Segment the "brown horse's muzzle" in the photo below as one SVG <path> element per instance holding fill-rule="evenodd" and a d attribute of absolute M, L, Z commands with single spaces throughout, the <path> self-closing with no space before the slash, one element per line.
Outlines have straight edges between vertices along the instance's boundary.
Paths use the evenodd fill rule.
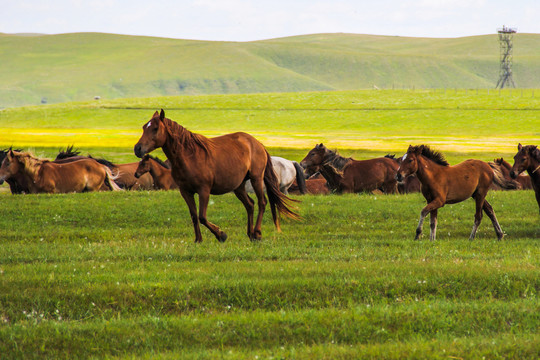
<path fill-rule="evenodd" d="M 142 150 L 142 145 L 139 143 L 137 143 L 134 147 L 134 151 L 135 155 L 139 158 L 142 158 L 145 154 Z"/>
<path fill-rule="evenodd" d="M 403 183 L 403 175 L 399 172 L 397 172 L 395 177 L 397 181 L 401 183 L 402 181 Z"/>
<path fill-rule="evenodd" d="M 512 179 L 516 179 L 518 175 L 514 170 L 511 170 L 510 172 L 510 176 Z"/>

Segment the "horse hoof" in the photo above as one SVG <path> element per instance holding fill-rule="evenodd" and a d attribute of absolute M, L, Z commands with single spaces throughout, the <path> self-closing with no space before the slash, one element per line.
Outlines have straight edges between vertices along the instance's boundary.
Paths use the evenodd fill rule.
<path fill-rule="evenodd" d="M 225 242 L 226 241 L 228 237 L 226 233 L 225 232 L 221 232 L 221 233 L 218 239 L 220 243 L 221 242 Z"/>

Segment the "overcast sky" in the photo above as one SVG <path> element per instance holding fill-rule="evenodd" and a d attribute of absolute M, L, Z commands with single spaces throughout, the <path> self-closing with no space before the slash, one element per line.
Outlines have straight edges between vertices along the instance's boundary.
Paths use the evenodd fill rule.
<path fill-rule="evenodd" d="M 52 34 L 72 32 L 99 32 L 203 40 L 247 41 L 316 33 L 346 33 L 427 37 L 461 37 L 496 33 L 497 28 L 505 25 L 518 28 L 518 32 L 540 33 L 540 0 L 353 0 L 122 0 L 0 0 L 0 33 L 39 33 Z"/>

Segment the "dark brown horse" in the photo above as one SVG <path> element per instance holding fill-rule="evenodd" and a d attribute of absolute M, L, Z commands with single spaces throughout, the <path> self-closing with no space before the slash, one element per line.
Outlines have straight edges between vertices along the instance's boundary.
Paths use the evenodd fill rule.
<path fill-rule="evenodd" d="M 515 180 L 511 177 L 510 173 L 512 169 L 512 165 L 506 161 L 502 158 L 496 158 L 493 163 L 499 166 L 500 171 L 506 180 L 513 180 L 518 183 L 517 189 L 526 190 L 532 190 L 533 188 L 531 178 L 528 174 L 519 174 L 515 179 Z M 491 161 L 490 163 L 491 167 Z"/>
<path fill-rule="evenodd" d="M 115 175 L 115 182 L 122 188 L 126 190 L 150 190 L 154 189 L 154 185 L 153 180 L 150 174 L 144 174 L 138 178 L 134 175 L 139 163 L 137 162 L 122 164 L 115 164 L 103 159 L 96 159 L 91 156 L 83 156 L 71 146 L 72 147 L 67 147 L 65 151 L 60 151 L 55 160 L 56 163 L 64 163 L 82 159 L 91 158 L 108 167 L 112 170 Z"/>
<path fill-rule="evenodd" d="M 29 186 L 25 177 L 22 175 L 15 174 L 14 176 L 7 177 L 5 180 L 8 184 L 10 188 L 11 194 L 16 194 L 29 193 Z M 0 166 L 7 155 L 9 151 L 14 149 L 8 149 L 0 150 Z M 13 151 L 21 152 L 22 150 L 18 149 Z M 4 180 L 0 180 L 0 186 L 4 181 Z"/>
<path fill-rule="evenodd" d="M 519 143 L 518 148 L 518 153 L 514 157 L 514 164 L 512 167 L 510 174 L 512 178 L 516 178 L 520 174 L 525 171 L 529 174 L 535 194 L 538 205 L 540 210 L 540 150 L 534 145 L 529 145 L 523 146 Z"/>
<path fill-rule="evenodd" d="M 430 240 L 435 240 L 437 223 L 437 210 L 447 204 L 458 203 L 472 197 L 476 203 L 476 208 L 474 225 L 470 236 L 470 240 L 474 239 L 483 214 L 482 209 L 488 216 L 492 222 L 499 240 L 503 238 L 504 234 L 498 222 L 492 207 L 485 198 L 493 180 L 493 172 L 487 163 L 479 160 L 468 160 L 451 167 L 441 154 L 424 145 L 410 146 L 403 157 L 396 176 L 399 182 L 411 174 L 416 174 L 422 185 L 422 192 L 428 204 L 422 209 L 415 240 L 419 238 L 422 233 L 422 227 L 424 219 L 429 212 L 431 217 Z"/>
<path fill-rule="evenodd" d="M 92 159 L 84 159 L 62 164 L 55 163 L 48 160 L 39 159 L 26 152 L 9 151 L 0 168 L 0 180 L 4 180 L 17 174 L 26 178 L 29 188 L 29 193 L 62 193 L 75 192 L 98 191 L 105 183 L 110 190 L 121 190 L 116 184 L 109 168 L 100 164 L 96 161 Z"/>
<path fill-rule="evenodd" d="M 134 174 L 135 178 L 140 178 L 144 174 L 149 173 L 152 177 L 155 189 L 162 190 L 179 189 L 175 182 L 172 176 L 170 167 L 158 158 L 150 155 L 146 154 L 139 163 L 139 164 Z"/>
<path fill-rule="evenodd" d="M 330 188 L 337 193 L 346 192 L 350 193 L 357 192 L 370 192 L 376 190 L 381 190 L 385 193 L 395 193 L 397 190 L 397 183 L 395 176 L 398 166 L 396 162 L 388 158 L 378 158 L 358 161 L 351 158 L 344 158 L 337 153 L 328 149 L 322 143 L 315 146 L 306 156 L 301 162 L 301 166 L 306 169 L 315 168 L 319 171 L 327 181 Z"/>
<path fill-rule="evenodd" d="M 278 212 L 293 218 L 300 218 L 288 205 L 291 200 L 279 191 L 279 187 L 270 156 L 264 146 L 251 135 L 241 132 L 210 138 L 192 132 L 166 117 L 163 108 L 160 113 L 156 111 L 152 118 L 143 127 L 143 134 L 134 148 L 135 155 L 140 158 L 153 150 L 161 147 L 171 163 L 173 177 L 189 209 L 194 228 L 196 242 L 202 242 L 199 222 L 207 227 L 219 241 L 226 241 L 227 235 L 220 228 L 207 220 L 206 213 L 210 194 L 221 195 L 232 191 L 243 204 L 247 212 L 247 235 L 252 240 L 262 238 L 261 227 L 263 215 L 267 201 L 263 189 L 263 183 L 266 187 L 274 223 L 278 231 L 280 231 L 279 216 Z M 254 203 L 245 190 L 245 183 L 249 178 L 258 200 L 258 214 L 255 226 L 253 225 Z M 199 195 L 199 211 L 198 216 L 194 195 Z"/>

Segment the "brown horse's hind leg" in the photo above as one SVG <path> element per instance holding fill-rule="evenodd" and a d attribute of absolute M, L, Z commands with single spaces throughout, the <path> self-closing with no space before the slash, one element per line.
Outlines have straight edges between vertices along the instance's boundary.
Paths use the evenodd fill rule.
<path fill-rule="evenodd" d="M 186 191 L 180 190 L 181 194 L 185 201 L 188 207 L 192 221 L 194 229 L 195 235 L 195 242 L 202 242 L 202 236 L 200 230 L 199 222 L 197 214 L 197 210 L 195 201 L 194 196 L 195 195 Z"/>
<path fill-rule="evenodd" d="M 491 220 L 497 235 L 498 240 L 501 240 L 504 236 L 504 234 L 497 219 L 494 211 L 492 207 L 488 202 L 487 200 L 484 200 L 483 209 L 484 211 Z"/>
<path fill-rule="evenodd" d="M 258 240 L 262 238 L 262 231 L 261 229 L 263 216 L 267 202 L 263 188 L 263 181 L 262 177 L 257 179 L 255 178 L 250 179 L 254 190 L 257 197 L 258 210 L 258 214 L 254 229 L 254 239 Z"/>
<path fill-rule="evenodd" d="M 200 223 L 207 227 L 215 236 L 220 242 L 224 242 L 227 238 L 227 234 L 221 230 L 218 226 L 208 221 L 206 215 L 207 208 L 209 200 L 210 194 L 209 190 L 207 191 L 199 191 L 199 219 Z"/>
<path fill-rule="evenodd" d="M 243 204 L 247 212 L 247 234 L 250 240 L 254 240 L 253 224 L 254 206 L 254 201 L 250 198 L 245 189 L 245 182 L 240 187 L 233 191 L 236 196 Z"/>
<path fill-rule="evenodd" d="M 476 194 L 474 197 L 476 204 L 475 218 L 473 228 L 469 238 L 469 240 L 474 240 L 477 230 L 481 222 L 483 215 L 483 214 L 482 210 L 484 205 L 485 199 L 485 195 L 483 196 Z"/>
<path fill-rule="evenodd" d="M 433 241 L 434 241 L 436 237 L 437 221 L 437 216 L 438 210 L 436 209 L 434 210 L 432 210 L 430 214 L 430 240 Z"/>

